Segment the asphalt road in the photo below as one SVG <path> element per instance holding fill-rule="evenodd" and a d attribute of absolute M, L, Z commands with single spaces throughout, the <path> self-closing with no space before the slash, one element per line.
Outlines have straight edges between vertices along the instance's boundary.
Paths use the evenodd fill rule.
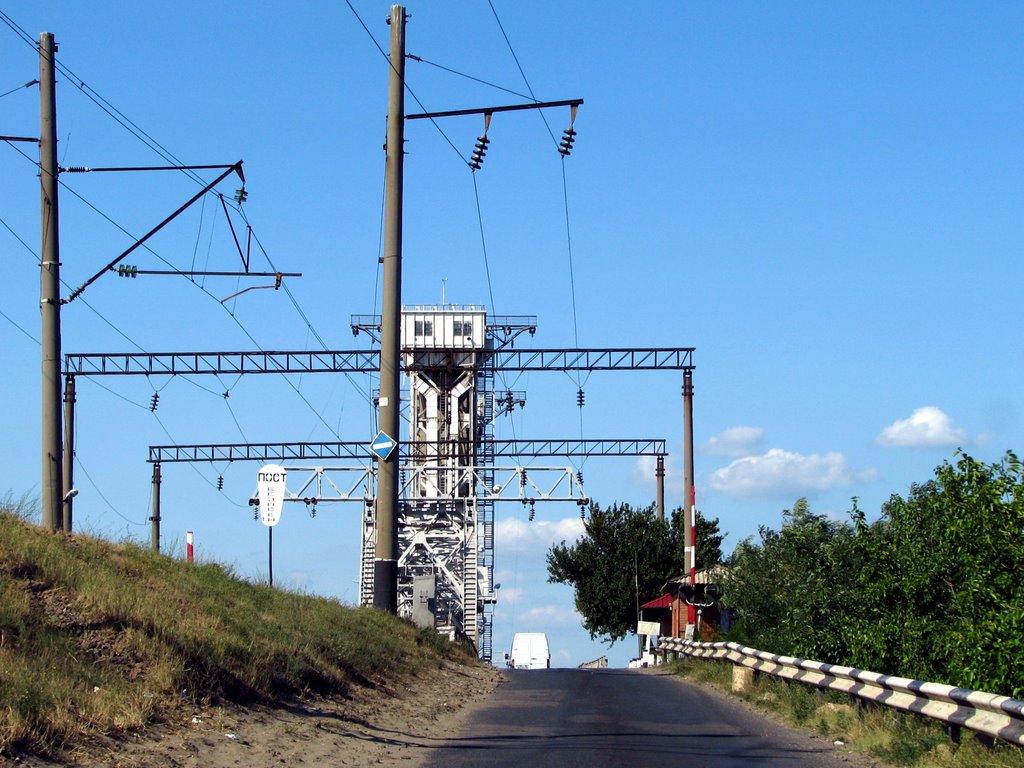
<path fill-rule="evenodd" d="M 655 670 L 510 670 L 488 705 L 473 714 L 463 731 L 432 752 L 424 764 L 432 768 L 457 768 L 461 766 L 514 766 L 518 768 L 635 766 L 713 768 L 776 766 L 850 767 L 829 743 L 780 726 L 760 717 L 724 695 L 711 692 Z"/>

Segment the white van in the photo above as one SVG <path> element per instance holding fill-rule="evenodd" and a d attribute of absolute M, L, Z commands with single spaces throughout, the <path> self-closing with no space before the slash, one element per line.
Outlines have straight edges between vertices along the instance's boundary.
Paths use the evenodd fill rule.
<path fill-rule="evenodd" d="M 550 653 L 547 639 L 545 633 L 515 633 L 513 640 L 511 654 L 506 654 L 506 661 L 509 668 L 524 669 L 543 669 L 550 668 Z"/>

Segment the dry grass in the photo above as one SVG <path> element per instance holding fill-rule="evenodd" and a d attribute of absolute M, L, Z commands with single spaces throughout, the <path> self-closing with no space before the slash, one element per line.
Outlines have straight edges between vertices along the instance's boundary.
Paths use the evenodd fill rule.
<path fill-rule="evenodd" d="M 245 702 L 305 692 L 343 693 L 352 686 L 384 685 L 396 669 L 413 675 L 438 668 L 445 658 L 471 659 L 464 649 L 452 646 L 433 632 L 419 630 L 378 610 L 348 608 L 333 600 L 291 593 L 241 581 L 227 568 L 214 564 L 191 565 L 129 543 L 115 544 L 87 536 L 48 533 L 25 521 L 32 510 L 24 502 L 0 501 L 0 705 L 0 757 L 11 748 L 52 755 L 92 734 L 135 730 L 190 702 L 223 699 Z"/>
<path fill-rule="evenodd" d="M 952 744 L 942 723 L 882 707 L 862 705 L 839 693 L 824 691 L 796 683 L 789 684 L 778 678 L 761 674 L 749 691 L 739 696 L 759 708 L 774 714 L 794 725 L 815 730 L 832 741 L 842 741 L 847 749 L 868 754 L 890 765 L 914 768 L 1024 768 L 1024 750 L 1007 744 L 985 745 L 966 730 L 962 732 L 962 745 Z M 673 671 L 689 679 L 716 687 L 731 693 L 731 663 L 682 659 L 672 664 Z"/>

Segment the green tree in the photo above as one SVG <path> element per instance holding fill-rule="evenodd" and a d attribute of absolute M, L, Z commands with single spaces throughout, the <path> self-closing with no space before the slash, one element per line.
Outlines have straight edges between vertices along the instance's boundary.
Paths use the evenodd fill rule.
<path fill-rule="evenodd" d="M 806 499 L 800 498 L 794 504 L 792 510 L 784 510 L 782 530 L 760 527 L 758 541 L 749 538 L 739 543 L 729 562 L 729 572 L 724 584 L 723 603 L 738 611 L 740 619 L 735 634 L 737 640 L 773 652 L 833 662 L 843 661 L 847 654 L 845 634 L 846 609 L 855 603 L 856 552 L 853 546 L 853 525 L 829 520 L 826 516 L 813 513 Z"/>
<path fill-rule="evenodd" d="M 859 575 L 864 610 L 851 620 L 851 658 L 856 664 L 887 672 L 1017 696 L 1024 694 L 1024 517 L 1024 472 L 1019 458 L 1008 452 L 999 463 L 985 464 L 961 453 L 955 464 L 946 462 L 936 469 L 934 480 L 912 487 L 906 498 L 894 495 L 883 509 L 882 519 L 874 526 L 861 525 L 858 535 L 864 563 Z"/>
<path fill-rule="evenodd" d="M 592 502 L 583 535 L 571 546 L 565 542 L 552 546 L 547 554 L 548 582 L 573 585 L 575 592 L 575 604 L 591 637 L 601 636 L 614 643 L 635 632 L 638 605 L 660 595 L 662 586 L 671 578 L 682 574 L 685 561 L 682 555 L 682 519 L 677 510 L 671 517 L 671 523 L 658 519 L 653 505 L 637 509 L 627 504 L 614 504 L 604 509 Z M 698 558 L 700 563 L 702 542 L 705 561 L 710 565 L 719 561 L 722 536 L 718 531 L 718 519 L 706 521 L 698 513 Z M 707 532 L 709 540 L 704 542 L 702 531 Z"/>
<path fill-rule="evenodd" d="M 757 541 L 750 537 L 738 545 L 730 560 L 723 601 L 739 611 L 740 620 L 734 638 L 764 650 L 1015 696 L 1024 695 L 1024 505 L 1024 467 L 1012 452 L 999 462 L 987 465 L 964 454 L 936 468 L 934 480 L 912 486 L 907 496 L 892 495 L 879 520 L 869 524 L 854 500 L 850 523 L 839 523 L 813 513 L 803 498 L 786 511 L 780 531 L 761 527 Z"/>

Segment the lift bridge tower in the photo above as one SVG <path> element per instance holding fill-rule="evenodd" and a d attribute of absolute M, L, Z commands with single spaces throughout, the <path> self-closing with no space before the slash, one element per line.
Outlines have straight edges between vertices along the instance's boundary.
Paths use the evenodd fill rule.
<path fill-rule="evenodd" d="M 530 465 L 528 477 L 522 460 L 544 457 L 647 456 L 655 458 L 658 516 L 664 518 L 664 439 L 493 439 L 494 418 L 525 404 L 525 394 L 494 388 L 496 372 L 682 371 L 683 375 L 684 487 L 689 489 L 685 532 L 692 583 L 695 571 L 695 490 L 693 484 L 693 348 L 515 348 L 512 342 L 523 333 L 536 333 L 535 317 L 487 315 L 483 307 L 446 305 L 408 308 L 400 313 L 401 368 L 410 385 L 404 399 L 408 416 L 407 437 L 391 435 L 399 444 L 396 612 L 423 625 L 473 641 L 482 659 L 491 660 L 491 615 L 494 604 L 494 507 L 500 501 L 521 503 L 532 508 L 536 501 L 576 502 L 583 511 L 588 503 L 579 473 L 568 467 Z M 362 439 L 333 442 L 226 443 L 149 446 L 153 479 L 152 548 L 160 550 L 162 466 L 179 463 L 286 462 L 290 485 L 282 501 L 297 503 L 358 502 L 361 506 L 360 603 L 373 606 L 377 540 L 385 526 L 377 517 L 379 494 L 375 469 L 366 466 L 368 448 L 377 453 L 378 441 Z M 76 377 L 310 373 L 375 374 L 382 370 L 381 354 L 366 349 L 275 352 L 90 353 L 65 355 L 67 424 L 74 423 Z M 351 327 L 381 339 L 380 316 L 355 316 Z M 512 466 L 496 464 L 496 459 L 514 457 Z M 342 461 L 341 465 L 325 466 L 321 461 Z"/>
<path fill-rule="evenodd" d="M 400 476 L 400 507 L 398 525 L 398 614 L 453 637 L 461 635 L 471 640 L 485 658 L 490 658 L 490 613 L 494 603 L 494 492 L 495 488 L 493 426 L 496 416 L 524 402 L 523 398 L 504 391 L 498 404 L 494 386 L 494 353 L 524 332 L 535 333 L 536 320 L 524 317 L 489 318 L 481 306 L 440 305 L 403 308 L 401 319 L 401 351 L 408 382 L 407 400 L 408 430 Z M 375 529 L 374 506 L 367 503 L 363 517 L 360 580 L 360 603 L 372 606 Z M 353 331 L 376 332 L 376 318 L 353 318 Z"/>

